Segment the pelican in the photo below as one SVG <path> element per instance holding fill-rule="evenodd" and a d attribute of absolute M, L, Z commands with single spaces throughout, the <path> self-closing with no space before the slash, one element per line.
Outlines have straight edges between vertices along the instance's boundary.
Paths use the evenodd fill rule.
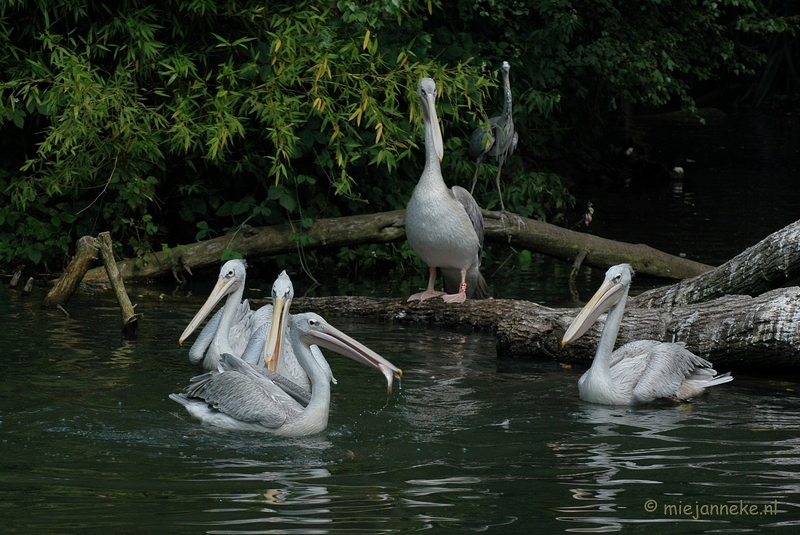
<path fill-rule="evenodd" d="M 479 271 L 483 241 L 483 219 L 479 207 L 469 192 L 457 185 L 451 189 L 446 186 L 441 173 L 440 162 L 443 156 L 443 142 L 435 108 L 436 89 L 435 82 L 429 78 L 422 78 L 418 90 L 425 129 L 425 167 L 407 205 L 405 222 L 407 238 L 414 251 L 428 264 L 430 271 L 428 286 L 425 291 L 411 296 L 408 301 L 425 299 L 440 296 L 447 302 L 455 303 L 463 302 L 466 298 L 488 298 L 488 289 L 485 281 Z M 437 266 L 442 272 L 446 293 L 434 291 Z"/>
<path fill-rule="evenodd" d="M 240 356 L 244 350 L 251 335 L 264 322 L 271 320 L 272 308 L 263 307 L 255 311 L 251 310 L 248 300 L 241 301 L 244 292 L 247 263 L 241 259 L 229 260 L 221 267 L 218 280 L 206 301 L 180 336 L 179 345 L 197 328 L 219 302 L 227 296 L 225 304 L 212 318 L 198 336 L 189 353 L 190 361 L 194 364 L 201 362 L 204 368 L 209 370 L 216 369 L 221 353 L 230 353 Z"/>
<path fill-rule="evenodd" d="M 309 376 L 312 384 L 310 401 L 304 406 L 257 369 L 241 359 L 228 353 L 222 353 L 218 369 L 193 378 L 185 394 L 171 394 L 170 398 L 184 406 L 190 414 L 205 424 L 233 430 L 256 430 L 284 436 L 298 437 L 322 432 L 327 426 L 331 393 L 331 375 L 311 350 L 312 344 L 327 348 L 363 364 L 379 369 L 387 379 L 390 393 L 393 379 L 402 377 L 402 371 L 376 353 L 332 326 L 314 312 L 289 316 L 287 320 L 288 337 L 300 364 Z M 280 330 L 274 335 L 285 336 Z"/>
<path fill-rule="evenodd" d="M 652 340 L 642 340 L 630 342 L 611 352 L 617 337 L 629 291 L 633 270 L 629 264 L 620 264 L 609 269 L 600 288 L 579 313 L 567 330 L 561 342 L 562 346 L 576 339 L 588 330 L 602 313 L 609 310 L 592 365 L 578 381 L 579 397 L 585 401 L 610 405 L 628 405 L 648 402 L 660 398 L 686 400 L 701 394 L 706 388 L 733 380 L 729 372 L 718 376 L 710 362 L 686 350 L 683 343 L 665 343 Z"/>
<path fill-rule="evenodd" d="M 283 348 L 286 353 L 281 359 L 272 358 L 272 354 L 281 347 L 265 347 L 263 341 L 260 347 L 264 347 L 264 357 L 256 351 L 245 352 L 249 341 L 261 327 L 283 328 L 294 293 L 290 278 L 284 270 L 278 277 L 272 287 L 273 304 L 262 307 L 254 311 L 250 309 L 248 300 L 241 301 L 244 290 L 246 264 L 244 260 L 230 260 L 222 266 L 218 281 L 207 300 L 178 339 L 181 344 L 202 322 L 219 302 L 227 296 L 226 303 L 207 323 L 190 350 L 190 360 L 194 365 L 202 360 L 204 368 L 210 370 L 216 369 L 221 353 L 230 353 L 241 357 L 251 365 L 266 366 L 272 371 L 282 375 L 303 388 L 310 389 L 311 383 L 306 373 L 299 365 L 290 346 Z M 275 335 L 271 338 L 276 345 L 281 338 Z M 264 340 L 268 333 L 263 333 Z"/>
<path fill-rule="evenodd" d="M 488 127 L 479 127 L 473 131 L 468 149 L 469 156 L 476 159 L 476 168 L 470 193 L 473 193 L 478 178 L 478 174 L 482 160 L 487 155 L 495 158 L 498 164 L 496 183 L 500 201 L 501 211 L 505 212 L 500 183 L 501 170 L 506 158 L 513 154 L 518 144 L 518 134 L 514 129 L 512 114 L 512 96 L 509 78 L 510 64 L 505 60 L 502 64 L 502 71 L 504 95 L 504 103 L 503 110 L 500 116 L 492 117 L 489 121 Z"/>

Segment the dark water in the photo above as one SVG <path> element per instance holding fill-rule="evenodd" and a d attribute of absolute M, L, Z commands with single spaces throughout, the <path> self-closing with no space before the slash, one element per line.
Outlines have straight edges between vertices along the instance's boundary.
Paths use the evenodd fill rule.
<path fill-rule="evenodd" d="M 590 532 L 665 533 L 796 533 L 800 522 L 800 383 L 792 377 L 756 378 L 741 374 L 689 405 L 659 404 L 631 409 L 597 406 L 579 401 L 575 384 L 582 371 L 552 364 L 497 361 L 491 333 L 467 333 L 342 318 L 327 319 L 405 370 L 401 388 L 387 398 L 381 376 L 335 354 L 328 357 L 339 383 L 334 386 L 329 428 L 321 435 L 300 439 L 210 429 L 195 423 L 168 395 L 182 390 L 197 371 L 175 341 L 201 303 L 207 288 L 197 285 L 194 298 L 167 288 L 162 299 L 132 294 L 145 318 L 139 339 L 131 342 L 120 339 L 118 311 L 111 295 L 80 295 L 69 304 L 70 317 L 37 308 L 41 296 L 25 299 L 1 289 L 3 368 L 0 392 L 0 531 L 7 533 L 346 533 L 444 532 L 535 533 Z M 685 187 L 686 196 L 675 198 L 657 188 L 599 188 L 595 195 L 596 217 L 591 230 L 608 237 L 638 241 L 710 262 L 721 261 L 796 218 L 796 173 L 765 172 L 758 180 L 782 192 L 762 204 L 756 192 L 721 192 L 729 212 L 714 206 L 707 181 L 722 180 L 712 166 L 698 161 L 690 173 L 708 177 Z M 494 274 L 495 288 L 504 297 L 526 298 L 550 305 L 570 305 L 573 294 L 565 283 L 568 266 L 536 258 L 527 267 L 508 266 Z M 659 223 L 645 235 L 644 225 L 613 224 L 612 212 L 621 222 L 643 210 Z M 586 270 L 577 289 L 583 300 L 598 286 L 601 272 Z M 762 208 L 758 213 L 742 214 L 743 196 Z M 775 163 L 773 169 L 797 169 L 796 144 L 789 164 Z M 637 202 L 614 204 L 616 196 L 631 196 Z M 648 211 L 642 205 L 649 194 L 658 199 Z M 717 231 L 736 227 L 729 240 Z M 308 286 L 296 280 L 297 294 L 304 294 Z"/>
<path fill-rule="evenodd" d="M 138 342 L 120 341 L 117 310 L 108 296 L 78 298 L 70 307 L 72 318 L 44 310 L 4 292 L 0 294 L 0 314 L 13 329 L 3 330 L 4 370 L 0 400 L 0 438 L 3 447 L 0 493 L 3 533 L 373 533 L 414 531 L 520 533 L 639 531 L 656 528 L 659 533 L 692 533 L 747 530 L 795 533 L 800 522 L 800 383 L 740 377 L 690 405 L 665 404 L 631 409 L 596 406 L 578 401 L 575 383 L 581 371 L 540 363 L 524 365 L 496 361 L 492 336 L 333 318 L 329 320 L 404 369 L 402 387 L 387 399 L 381 376 L 335 355 L 328 358 L 340 383 L 335 385 L 329 429 L 316 437 L 293 439 L 205 428 L 190 419 L 167 395 L 182 390 L 194 371 L 175 340 L 200 303 L 182 296 L 140 302 L 146 325 Z M 747 515 L 729 512 L 733 504 L 747 506 Z"/>
<path fill-rule="evenodd" d="M 603 237 L 633 243 L 644 243 L 671 254 L 714 265 L 719 265 L 767 236 L 800 218 L 800 117 L 777 114 L 747 113 L 708 120 L 705 126 L 693 125 L 676 120 L 654 119 L 636 121 L 637 136 L 649 160 L 671 165 L 679 154 L 694 161 L 683 165 L 686 175 L 678 193 L 668 181 L 637 176 L 626 187 L 618 180 L 609 180 L 581 192 L 582 200 L 591 200 L 595 208 L 594 218 L 587 231 Z"/>

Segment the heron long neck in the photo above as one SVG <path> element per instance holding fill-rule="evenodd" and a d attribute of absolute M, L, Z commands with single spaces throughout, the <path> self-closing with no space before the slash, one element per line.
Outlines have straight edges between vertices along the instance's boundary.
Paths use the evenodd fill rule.
<path fill-rule="evenodd" d="M 598 373 L 609 378 L 611 377 L 610 368 L 614 347 L 621 323 L 628 295 L 628 290 L 626 287 L 619 302 L 609 310 L 600 338 L 594 359 L 591 368 L 594 373 Z"/>
<path fill-rule="evenodd" d="M 506 121 L 511 118 L 512 114 L 512 95 L 510 85 L 509 77 L 509 73 L 504 70 L 503 73 L 504 95 L 504 105 L 503 109 L 502 116 Z"/>

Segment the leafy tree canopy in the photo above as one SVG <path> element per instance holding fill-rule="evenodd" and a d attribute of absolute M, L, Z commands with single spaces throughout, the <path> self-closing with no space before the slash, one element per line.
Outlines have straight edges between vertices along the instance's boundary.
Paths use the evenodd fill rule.
<path fill-rule="evenodd" d="M 437 106 L 444 126 L 446 153 L 443 170 L 449 183 L 467 184 L 475 165 L 465 154 L 470 132 L 501 109 L 496 68 L 503 59 L 510 62 L 521 154 L 508 164 L 514 171 L 506 199 L 511 210 L 541 219 L 567 207 L 572 199 L 557 177 L 535 162 L 562 154 L 602 123 L 603 116 L 622 102 L 694 107 L 693 90 L 700 85 L 755 74 L 777 48 L 796 46 L 797 13 L 791 2 L 774 9 L 757 0 L 692 1 L 688 0 L 416 0 L 271 2 L 206 0 L 91 2 L 84 0 L 6 0 L 0 4 L 0 134 L 5 151 L 0 168 L 0 267 L 42 263 L 58 270 L 78 236 L 110 230 L 120 255 L 140 256 L 155 247 L 170 247 L 241 227 L 292 222 L 301 230 L 316 218 L 403 208 L 422 168 L 422 132 L 415 88 L 423 75 L 435 78 L 441 95 Z M 497 203 L 490 187 L 479 200 L 490 208 Z"/>

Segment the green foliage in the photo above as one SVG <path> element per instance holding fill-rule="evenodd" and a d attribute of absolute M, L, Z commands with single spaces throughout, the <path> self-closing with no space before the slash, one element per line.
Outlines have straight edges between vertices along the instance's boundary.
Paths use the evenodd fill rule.
<path fill-rule="evenodd" d="M 475 166 L 465 153 L 470 132 L 502 108 L 496 68 L 503 59 L 510 62 L 520 147 L 503 172 L 509 209 L 534 217 L 552 217 L 575 201 L 540 161 L 564 154 L 602 124 L 604 114 L 625 102 L 658 106 L 676 102 L 693 109 L 693 86 L 728 76 L 751 75 L 775 49 L 796 55 L 797 10 L 783 13 L 758 1 L 730 0 L 699 3 L 689 0 L 602 0 L 578 3 L 567 0 L 416 0 L 272 2 L 201 0 L 95 2 L 13 1 L 0 4 L 0 137 L 6 150 L 0 166 L 0 265 L 60 263 L 79 236 L 110 230 L 118 255 L 143 256 L 156 244 L 170 247 L 240 229 L 244 225 L 295 224 L 298 247 L 307 243 L 301 231 L 318 218 L 403 208 L 421 171 L 422 132 L 415 88 L 422 76 L 433 76 L 441 93 L 438 106 L 447 148 L 442 168 L 448 183 L 467 185 Z M 336 263 L 356 262 L 368 270 L 390 260 L 415 258 L 406 247 L 344 249 Z M 488 163 L 477 196 L 481 204 L 497 203 Z M 763 79 L 783 80 L 777 59 Z"/>

